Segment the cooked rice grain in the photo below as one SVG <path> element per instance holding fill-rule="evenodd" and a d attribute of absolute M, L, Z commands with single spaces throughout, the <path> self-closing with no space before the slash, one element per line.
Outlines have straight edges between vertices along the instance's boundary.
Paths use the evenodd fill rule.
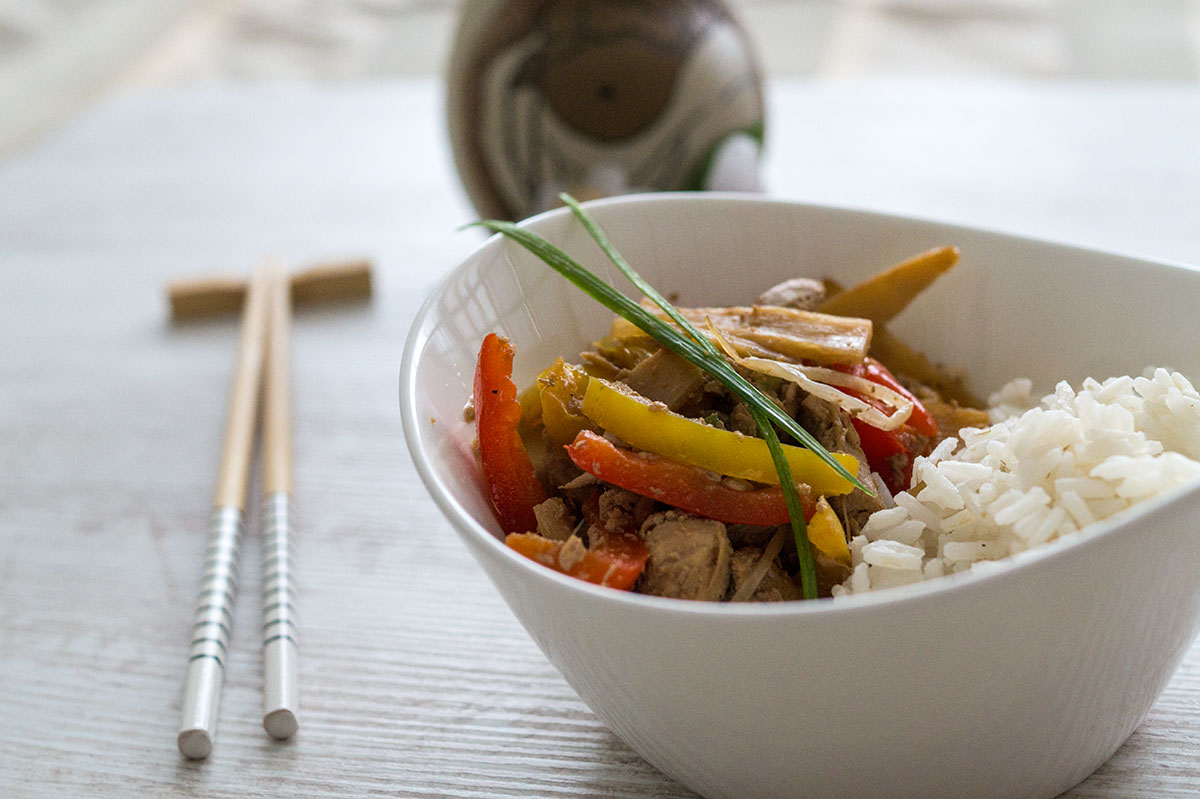
<path fill-rule="evenodd" d="M 991 427 L 960 430 L 961 440 L 950 437 L 914 464 L 914 486 L 895 497 L 895 506 L 873 514 L 850 546 L 854 567 L 850 577 L 833 591 L 835 596 L 894 586 L 962 571 L 1042 544 L 1121 511 L 1142 500 L 1200 478 L 1200 395 L 1184 376 L 1159 368 L 1142 377 L 1115 377 L 1101 382 L 1088 378 L 1077 391 L 1063 381 L 1035 407 L 1031 398 L 1032 382 L 1022 378 L 1009 383 L 989 399 Z"/>

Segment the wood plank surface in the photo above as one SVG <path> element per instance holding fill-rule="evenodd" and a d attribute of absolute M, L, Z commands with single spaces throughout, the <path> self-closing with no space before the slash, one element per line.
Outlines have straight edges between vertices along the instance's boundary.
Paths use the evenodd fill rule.
<path fill-rule="evenodd" d="M 454 228 L 473 217 L 453 172 L 434 81 L 369 86 L 206 88 L 122 96 L 0 171 L 0 565 L 0 797 L 530 796 L 691 797 L 604 729 L 539 653 L 429 500 L 409 460 L 398 419 L 397 372 L 406 331 L 425 294 L 480 238 Z M 1200 156 L 1187 132 L 1200 129 L 1200 96 L 1186 89 L 787 83 L 773 89 L 767 182 L 774 194 L 926 215 L 1200 263 Z M 364 254 L 376 262 L 376 295 L 371 303 L 296 309 L 293 340 L 294 440 L 303 727 L 289 743 L 272 742 L 261 729 L 256 539 L 248 537 L 216 749 L 208 762 L 185 762 L 175 749 L 181 682 L 237 338 L 232 318 L 170 326 L 163 290 L 168 280 L 211 272 L 245 273 L 270 254 L 296 264 Z M 1108 764 L 1067 795 L 1074 797 L 1200 795 L 1200 650 L 1197 645 L 1141 728 Z M 920 132 L 931 117 L 942 132 L 935 142 Z"/>

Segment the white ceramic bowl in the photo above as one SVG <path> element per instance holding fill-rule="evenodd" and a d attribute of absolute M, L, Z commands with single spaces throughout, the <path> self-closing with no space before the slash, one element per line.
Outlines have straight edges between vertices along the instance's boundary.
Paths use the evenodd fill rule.
<path fill-rule="evenodd" d="M 722 605 L 647 597 L 600 588 L 546 570 L 503 546 L 470 449 L 474 431 L 462 418 L 480 342 L 488 331 L 508 335 L 517 346 L 515 381 L 524 386 L 557 355 L 574 356 L 607 328 L 610 314 L 515 245 L 493 237 L 444 280 L 419 313 L 407 343 L 401 375 L 402 411 L 408 445 L 431 494 L 537 644 L 592 710 L 621 738 L 663 772 L 708 797 L 1052 797 L 1086 777 L 1118 748 L 1145 716 L 1195 637 L 1200 613 L 1200 490 L 1176 492 L 1120 523 L 1105 523 L 1032 552 L 1001 569 L 843 599 L 768 605 Z M 589 207 L 625 255 L 656 287 L 687 305 L 743 303 L 784 277 L 832 275 L 845 285 L 928 247 L 960 245 L 963 262 L 907 310 L 894 329 L 941 361 L 969 368 L 973 389 L 984 395 L 1016 376 L 1030 376 L 1040 390 L 1064 379 L 1140 372 L 1153 363 L 1200 376 L 1200 325 L 1194 312 L 1200 273 L 1180 267 L 931 222 L 742 196 L 654 195 L 594 203 Z M 528 225 L 610 279 L 614 276 L 579 225 L 559 210 L 534 218 Z"/>

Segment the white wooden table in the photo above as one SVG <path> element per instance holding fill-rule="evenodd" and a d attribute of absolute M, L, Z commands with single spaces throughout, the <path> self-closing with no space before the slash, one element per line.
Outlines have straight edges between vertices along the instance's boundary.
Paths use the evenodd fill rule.
<path fill-rule="evenodd" d="M 397 367 L 406 330 L 424 294 L 479 238 L 454 229 L 472 217 L 451 166 L 435 83 L 425 81 L 371 86 L 218 88 L 122 96 L 0 171 L 0 709 L 0 797 L 114 796 L 688 796 L 607 732 L 541 656 L 454 537 L 415 476 L 402 439 L 397 408 Z M 1200 264 L 1200 92 L 1190 87 L 873 84 L 779 84 L 771 95 L 766 180 L 776 195 L 937 217 Z M 260 727 L 256 541 L 249 535 L 217 745 L 207 763 L 184 762 L 175 749 L 181 682 L 236 340 L 232 319 L 170 327 L 161 289 L 170 278 L 214 271 L 243 271 L 268 252 L 299 262 L 366 253 L 378 264 L 374 303 L 298 313 L 294 346 L 303 728 L 290 744 L 270 742 Z M 1197 645 L 1141 728 L 1109 763 L 1068 795 L 1075 797 L 1200 794 L 1200 650 Z"/>

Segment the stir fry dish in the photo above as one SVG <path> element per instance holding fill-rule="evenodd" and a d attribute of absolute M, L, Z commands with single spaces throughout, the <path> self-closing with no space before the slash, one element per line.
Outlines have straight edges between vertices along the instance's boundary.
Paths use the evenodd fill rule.
<path fill-rule="evenodd" d="M 959 376 L 941 369 L 886 330 L 886 324 L 959 259 L 955 247 L 943 247 L 922 253 L 848 289 L 811 277 L 798 277 L 767 289 L 747 305 L 676 309 L 635 273 L 578 204 L 563 198 L 612 260 L 646 296 L 640 303 L 622 294 L 536 235 L 503 222 L 481 222 L 528 248 L 617 314 L 610 329 L 576 358 L 544 364 L 533 384 L 519 391 L 511 378 L 516 345 L 495 333 L 485 337 L 478 356 L 472 406 L 483 478 L 508 547 L 550 568 L 599 585 L 660 596 L 713 601 L 773 601 L 826 596 L 852 573 L 850 544 L 873 513 L 891 505 L 892 494 L 909 488 L 914 461 L 965 426 L 986 424 L 987 416 Z"/>

